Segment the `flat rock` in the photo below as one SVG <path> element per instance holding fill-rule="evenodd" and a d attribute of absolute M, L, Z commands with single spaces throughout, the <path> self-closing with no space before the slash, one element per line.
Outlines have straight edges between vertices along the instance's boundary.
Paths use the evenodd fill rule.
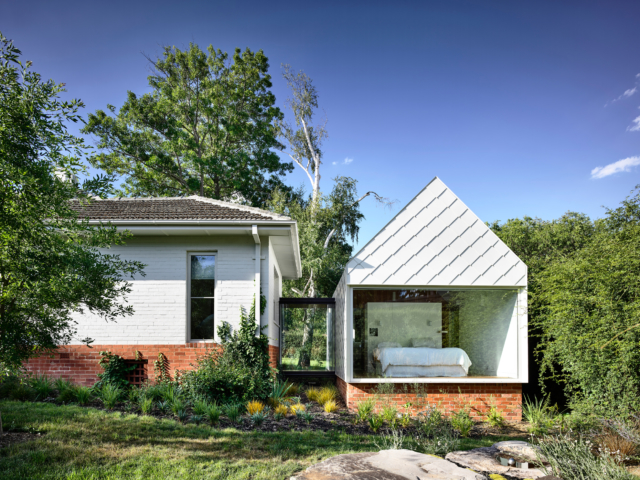
<path fill-rule="evenodd" d="M 333 457 L 310 467 L 305 471 L 290 479 L 293 480 L 435 480 L 486 480 L 486 477 L 468 469 L 462 468 L 440 457 L 422 454 L 408 450 L 385 450 L 377 453 L 344 454 Z"/>
<path fill-rule="evenodd" d="M 445 458 L 454 463 L 474 470 L 486 474 L 497 474 L 520 479 L 538 479 L 545 476 L 545 473 L 538 469 L 523 469 L 501 465 L 496 459 L 497 455 L 501 452 L 497 447 L 494 446 L 478 448 L 467 451 L 458 451 L 447 454 Z"/>
<path fill-rule="evenodd" d="M 523 441 L 504 441 L 493 444 L 492 447 L 497 448 L 502 453 L 516 457 L 528 459 L 532 461 L 537 461 L 537 453 L 536 448 L 527 442 Z"/>

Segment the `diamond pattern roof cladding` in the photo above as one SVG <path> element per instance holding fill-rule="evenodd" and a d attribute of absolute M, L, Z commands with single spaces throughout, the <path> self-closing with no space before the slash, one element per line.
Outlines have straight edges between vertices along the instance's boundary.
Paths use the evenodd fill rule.
<path fill-rule="evenodd" d="M 108 199 L 97 199 L 88 204 L 82 205 L 76 202 L 73 207 L 79 212 L 81 217 L 87 217 L 93 220 L 138 220 L 142 221 L 155 220 L 222 220 L 236 221 L 249 220 L 289 220 L 288 217 L 280 216 L 264 210 L 206 198 L 195 196 L 181 198 L 169 197 Z"/>
<path fill-rule="evenodd" d="M 442 286 L 527 286 L 527 267 L 440 179 L 436 177 L 358 253 L 347 264 L 348 284 L 381 285 Z"/>

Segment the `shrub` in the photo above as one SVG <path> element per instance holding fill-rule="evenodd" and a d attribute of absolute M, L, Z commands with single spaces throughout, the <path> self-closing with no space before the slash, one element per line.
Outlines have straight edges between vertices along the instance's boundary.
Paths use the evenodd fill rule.
<path fill-rule="evenodd" d="M 187 407 L 187 403 L 182 397 L 176 396 L 175 396 L 169 405 L 171 410 L 174 415 L 178 416 L 178 412 L 182 411 L 186 411 Z"/>
<path fill-rule="evenodd" d="M 292 384 L 286 382 L 275 380 L 272 385 L 271 393 L 269 396 L 269 401 L 274 408 L 280 404 L 286 397 L 288 392 L 291 388 Z"/>
<path fill-rule="evenodd" d="M 375 404 L 373 398 L 368 398 L 358 403 L 356 407 L 357 411 L 357 418 L 359 422 L 366 422 L 372 414 Z"/>
<path fill-rule="evenodd" d="M 460 441 L 458 432 L 453 427 L 451 421 L 442 415 L 440 411 L 433 407 L 430 407 L 419 417 L 417 434 L 414 440 L 416 449 L 421 452 L 433 455 L 443 456 L 452 451 L 459 449 Z"/>
<path fill-rule="evenodd" d="M 122 394 L 122 390 L 119 386 L 109 383 L 105 383 L 100 390 L 100 397 L 104 404 L 107 409 L 112 410 L 120 399 Z"/>
<path fill-rule="evenodd" d="M 251 416 L 254 414 L 259 412 L 262 413 L 264 409 L 264 405 L 262 402 L 256 401 L 251 401 L 246 404 L 246 409 L 247 413 Z"/>
<path fill-rule="evenodd" d="M 204 415 L 199 415 L 195 414 L 191 416 L 191 421 L 197 425 L 201 424 L 204 420 Z"/>
<path fill-rule="evenodd" d="M 547 474 L 559 476 L 565 480 L 580 480 L 587 479 L 610 480 L 632 480 L 636 478 L 622 467 L 618 466 L 610 456 L 606 455 L 597 456 L 592 453 L 593 445 L 590 441 L 582 437 L 572 438 L 566 435 L 552 437 L 546 436 L 539 441 L 540 456 L 549 463 L 549 467 L 543 467 Z"/>
<path fill-rule="evenodd" d="M 49 397 L 53 392 L 54 388 L 53 383 L 49 377 L 45 375 L 41 375 L 35 374 L 31 379 L 30 383 L 35 393 L 35 400 L 42 400 Z"/>
<path fill-rule="evenodd" d="M 198 359 L 193 370 L 179 373 L 180 383 L 191 398 L 204 397 L 212 401 L 244 403 L 253 399 L 263 399 L 268 397 L 272 388 L 273 377 L 268 354 L 268 337 L 262 333 L 256 338 L 256 327 L 253 314 L 247 315 L 241 309 L 241 320 L 239 329 L 234 333 L 226 321 L 218 329 L 218 334 L 221 340 L 222 347 L 220 351 L 211 351 Z"/>
<path fill-rule="evenodd" d="M 221 414 L 221 410 L 220 408 L 217 404 L 213 403 L 215 404 L 210 404 L 207 410 L 206 414 L 208 419 L 211 424 L 212 425 L 216 425 L 219 421 L 219 419 Z"/>
<path fill-rule="evenodd" d="M 405 441 L 405 437 L 402 431 L 397 429 L 393 428 L 389 434 L 381 435 L 375 439 L 374 438 L 374 443 L 379 450 L 399 450 L 403 448 Z"/>
<path fill-rule="evenodd" d="M 453 428 L 463 437 L 468 437 L 474 425 L 474 421 L 472 420 L 468 411 L 466 410 L 460 410 L 454 414 L 451 418 L 451 423 Z"/>
<path fill-rule="evenodd" d="M 305 392 L 307 396 L 307 398 L 311 401 L 318 401 L 318 397 L 320 393 L 320 389 L 317 387 L 309 387 Z"/>
<path fill-rule="evenodd" d="M 169 410 L 170 406 L 170 402 L 169 402 L 165 400 L 162 400 L 157 402 L 157 408 L 161 411 L 159 412 L 165 413 Z"/>
<path fill-rule="evenodd" d="M 311 413 L 304 410 L 297 410 L 296 412 L 296 416 L 303 419 L 307 424 L 311 423 L 314 417 L 315 416 Z"/>
<path fill-rule="evenodd" d="M 334 412 L 338 410 L 338 406 L 335 400 L 328 400 L 324 405 L 324 411 L 328 413 L 330 413 Z"/>
<path fill-rule="evenodd" d="M 318 391 L 317 401 L 320 405 L 324 406 L 326 402 L 331 401 L 335 401 L 339 396 L 339 392 L 335 386 L 328 386 L 320 389 L 319 393 Z"/>
<path fill-rule="evenodd" d="M 186 409 L 176 410 L 175 414 L 179 421 L 179 422 L 184 423 L 188 420 L 189 416 L 188 411 L 187 413 Z"/>
<path fill-rule="evenodd" d="M 396 407 L 391 405 L 385 405 L 382 410 L 381 415 L 384 420 L 385 421 L 390 424 L 395 424 L 397 418 L 397 414 L 398 412 Z"/>
<path fill-rule="evenodd" d="M 91 395 L 91 390 L 89 387 L 83 386 L 79 386 L 77 387 L 76 388 L 76 396 L 77 402 L 81 405 L 85 405 L 89 402 Z"/>

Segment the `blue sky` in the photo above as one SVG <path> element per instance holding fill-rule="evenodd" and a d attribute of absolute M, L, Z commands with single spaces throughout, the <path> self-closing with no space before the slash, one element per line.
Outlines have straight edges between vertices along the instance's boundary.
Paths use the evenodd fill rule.
<path fill-rule="evenodd" d="M 19 47 L 41 75 L 67 84 L 69 96 L 80 98 L 88 105 L 85 114 L 110 104 L 121 105 L 128 89 L 140 94 L 147 91 L 147 65 L 142 53 L 156 55 L 164 44 L 185 47 L 190 42 L 231 52 L 236 47 L 264 50 L 270 61 L 276 98 L 282 108 L 288 93 L 280 74 L 281 62 L 303 70 L 315 81 L 328 122 L 329 137 L 325 145 L 323 189 L 328 191 L 336 174 L 356 177 L 361 191 L 373 190 L 398 202 L 391 210 L 382 208 L 367 200 L 362 207 L 366 217 L 358 244 L 363 245 L 437 174 L 485 222 L 529 215 L 551 220 L 570 210 L 601 217 L 602 205 L 615 206 L 640 182 L 640 59 L 633 53 L 640 42 L 640 1 L 533 1 L 301 2 L 181 1 L 40 2 L 25 0 L 0 3 L 0 29 Z M 287 179 L 293 185 L 307 184 L 306 176 L 298 170 Z"/>

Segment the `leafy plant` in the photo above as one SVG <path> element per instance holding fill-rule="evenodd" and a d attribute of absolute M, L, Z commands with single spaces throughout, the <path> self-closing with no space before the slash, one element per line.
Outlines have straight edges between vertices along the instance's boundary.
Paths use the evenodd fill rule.
<path fill-rule="evenodd" d="M 177 416 L 178 416 L 179 412 L 182 411 L 186 411 L 187 406 L 187 402 L 181 397 L 177 396 L 175 396 L 171 402 L 170 404 L 170 408 L 173 414 Z"/>
<path fill-rule="evenodd" d="M 250 415 L 251 420 L 254 424 L 254 425 L 258 426 L 262 425 L 265 419 L 266 419 L 266 415 L 261 411 L 257 411 Z"/>
<path fill-rule="evenodd" d="M 546 435 L 553 426 L 554 422 L 549 405 L 549 397 L 542 399 L 532 399 L 525 397 L 525 400 L 522 406 L 522 414 L 524 418 L 530 425 L 528 431 L 536 435 Z"/>
<path fill-rule="evenodd" d="M 170 410 L 170 402 L 165 400 L 161 400 L 156 403 L 157 407 L 160 411 L 160 412 L 165 413 Z"/>
<path fill-rule="evenodd" d="M 199 425 L 204 421 L 205 417 L 204 415 L 200 415 L 194 414 L 195 415 L 191 415 L 191 421 L 197 425 Z"/>
<path fill-rule="evenodd" d="M 189 418 L 189 415 L 186 409 L 180 409 L 175 412 L 175 414 L 178 419 L 181 423 L 185 423 Z"/>
<path fill-rule="evenodd" d="M 288 388 L 287 386 L 286 395 L 288 397 L 297 396 L 299 393 L 300 388 L 299 384 L 291 382 L 287 382 Z"/>
<path fill-rule="evenodd" d="M 411 418 L 408 413 L 403 413 L 405 414 L 402 414 L 398 421 L 399 425 L 403 428 L 408 428 L 411 424 Z"/>
<path fill-rule="evenodd" d="M 504 416 L 500 411 L 497 406 L 491 405 L 488 412 L 486 415 L 486 422 L 493 427 L 498 428 L 503 428 L 505 424 L 505 420 Z"/>
<path fill-rule="evenodd" d="M 117 386 L 124 390 L 128 388 L 130 384 L 126 378 L 128 374 L 136 368 L 135 365 L 127 365 L 124 359 L 120 356 L 107 351 L 100 351 L 101 358 L 99 364 L 103 369 L 103 373 L 98 374 L 99 380 L 93 387 L 100 389 L 105 384 L 112 384 Z"/>
<path fill-rule="evenodd" d="M 207 417 L 211 425 L 216 425 L 219 421 L 222 412 L 220 408 L 217 404 L 213 403 L 215 404 L 210 404 L 206 412 Z"/>
<path fill-rule="evenodd" d="M 119 386 L 109 383 L 105 383 L 100 390 L 100 397 L 104 404 L 107 409 L 112 410 L 121 398 L 123 391 Z"/>
<path fill-rule="evenodd" d="M 302 412 L 306 411 L 306 407 L 301 403 L 296 403 L 298 404 L 291 405 L 290 409 L 292 414 L 296 415 L 296 416 L 300 413 L 298 412 Z"/>
<path fill-rule="evenodd" d="M 296 416 L 303 419 L 307 424 L 310 424 L 313 420 L 315 416 L 311 413 L 306 411 L 307 410 L 296 410 Z"/>
<path fill-rule="evenodd" d="M 387 405 L 382 408 L 382 410 L 381 415 L 384 420 L 385 421 L 390 424 L 395 424 L 397 417 L 398 412 L 396 407 L 392 405 Z"/>
<path fill-rule="evenodd" d="M 451 421 L 452 427 L 463 437 L 468 438 L 474 425 L 474 422 L 471 417 L 467 410 L 460 410 L 451 416 Z"/>
<path fill-rule="evenodd" d="M 384 425 L 384 419 L 382 415 L 378 414 L 371 415 L 368 419 L 369 428 L 375 433 L 377 433 L 380 428 Z"/>
<path fill-rule="evenodd" d="M 49 377 L 45 375 L 41 375 L 35 374 L 31 379 L 30 383 L 32 387 L 36 394 L 36 399 L 41 400 L 50 397 L 54 389 L 53 383 Z"/>
<path fill-rule="evenodd" d="M 274 408 L 280 404 L 288 395 L 288 393 L 292 386 L 292 384 L 284 381 L 280 381 L 276 379 L 273 383 L 271 393 L 269 396 L 269 400 L 271 404 Z"/>
<path fill-rule="evenodd" d="M 359 422 L 367 422 L 373 411 L 375 404 L 373 398 L 369 398 L 359 402 L 356 406 L 356 410 L 357 418 Z"/>
<path fill-rule="evenodd" d="M 392 428 L 388 434 L 384 434 L 379 436 L 374 439 L 374 443 L 379 450 L 399 450 L 403 448 L 405 442 L 405 438 L 404 433 L 400 430 L 396 428 Z"/>
<path fill-rule="evenodd" d="M 150 413 L 151 413 L 153 406 L 154 403 L 153 398 L 144 396 L 145 397 L 142 397 L 139 403 L 140 409 L 142 413 L 146 415 Z"/>
<path fill-rule="evenodd" d="M 239 404 L 229 404 L 224 407 L 224 412 L 228 419 L 233 423 L 237 423 L 241 418 L 242 410 L 241 412 L 242 406 Z"/>
<path fill-rule="evenodd" d="M 338 410 L 338 406 L 335 400 L 328 400 L 324 405 L 324 411 L 328 413 L 330 413 L 334 412 Z"/>
<path fill-rule="evenodd" d="M 257 401 L 253 400 L 255 401 L 248 402 L 245 408 L 247 412 L 250 416 L 254 414 L 259 412 L 262 413 L 264 409 L 264 404 L 261 402 Z"/>
<path fill-rule="evenodd" d="M 205 415 L 210 407 L 210 403 L 206 400 L 201 398 L 199 398 L 193 401 L 193 413 L 196 415 Z"/>
<path fill-rule="evenodd" d="M 90 388 L 85 386 L 78 386 L 75 391 L 76 397 L 77 402 L 81 405 L 86 405 L 89 401 L 91 396 L 91 392 L 92 392 Z"/>
<path fill-rule="evenodd" d="M 66 384 L 62 384 L 64 385 L 62 389 L 58 391 L 57 400 L 64 403 L 74 402 L 77 398 L 77 386 L 71 383 Z"/>

